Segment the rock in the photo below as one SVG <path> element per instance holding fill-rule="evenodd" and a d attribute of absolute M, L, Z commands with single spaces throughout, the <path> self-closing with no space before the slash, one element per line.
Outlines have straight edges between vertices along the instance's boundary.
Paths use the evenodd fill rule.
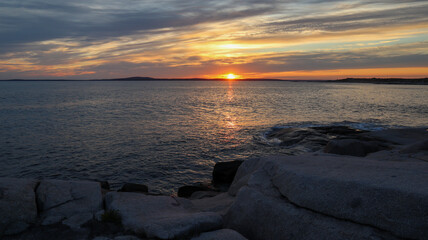
<path fill-rule="evenodd" d="M 197 191 L 193 193 L 192 194 L 190 197 L 191 200 L 207 198 L 210 198 L 216 196 L 220 194 L 220 192 L 214 191 Z"/>
<path fill-rule="evenodd" d="M 120 192 L 135 192 L 144 193 L 148 193 L 148 187 L 145 185 L 141 184 L 129 183 L 125 183 L 120 190 L 117 191 Z"/>
<path fill-rule="evenodd" d="M 105 212 L 104 208 L 103 210 L 101 210 L 95 213 L 94 216 L 95 220 L 100 221 L 102 221 L 102 216 L 103 216 Z"/>
<path fill-rule="evenodd" d="M 235 199 L 227 193 L 221 193 L 213 197 L 198 199 L 191 200 L 192 205 L 191 208 L 192 210 L 200 212 L 214 212 L 223 215 L 225 214 Z"/>
<path fill-rule="evenodd" d="M 215 231 L 202 233 L 200 236 L 192 238 L 191 240 L 246 240 L 246 238 L 242 236 L 242 235 L 235 231 L 230 229 L 222 229 Z"/>
<path fill-rule="evenodd" d="M 351 128 L 347 126 L 322 126 L 318 127 L 312 127 L 312 129 L 313 129 L 320 133 L 329 135 L 337 137 L 338 136 L 342 136 L 342 137 L 346 136 L 346 137 L 359 135 L 363 133 L 367 132 L 367 131 Z"/>
<path fill-rule="evenodd" d="M 0 236 L 5 235 L 17 234 L 27 229 L 29 225 L 35 223 L 37 215 L 37 210 L 36 199 L 34 190 L 38 182 L 36 180 L 28 179 L 4 178 L 0 178 Z"/>
<path fill-rule="evenodd" d="M 387 147 L 383 145 L 379 142 L 373 141 L 362 141 L 355 139 L 336 139 L 329 142 L 324 149 L 324 153 L 330 153 L 344 155 L 356 156 L 363 157 L 370 153 L 379 151 L 387 149 Z"/>
<path fill-rule="evenodd" d="M 69 218 L 77 214 L 88 214 L 86 213 L 94 214 L 98 211 L 102 210 L 103 203 L 100 184 L 97 182 L 75 181 L 49 180 L 42 180 L 37 190 L 37 200 L 41 213 L 42 219 L 55 218 L 60 219 L 60 217 L 65 218 Z"/>
<path fill-rule="evenodd" d="M 51 216 L 46 216 L 43 220 L 41 224 L 45 226 L 55 224 L 63 221 L 65 217 L 61 215 L 49 215 Z"/>
<path fill-rule="evenodd" d="M 183 186 L 179 188 L 177 193 L 178 197 L 182 197 L 187 198 L 191 197 L 191 196 L 194 192 L 201 191 L 209 191 L 210 189 L 208 187 L 204 186 Z"/>
<path fill-rule="evenodd" d="M 106 190 L 110 190 L 110 185 L 108 181 L 99 181 L 100 184 L 102 189 Z"/>
<path fill-rule="evenodd" d="M 118 236 L 113 239 L 115 240 L 139 240 L 141 239 L 137 237 L 132 235 L 127 235 L 123 236 Z"/>
<path fill-rule="evenodd" d="M 220 162 L 215 164 L 212 175 L 213 184 L 231 184 L 239 167 L 242 163 L 242 161 L 231 161 L 229 162 Z"/>
<path fill-rule="evenodd" d="M 336 240 L 351 239 L 355 240 L 376 239 L 388 239 L 390 240 L 397 239 L 386 233 L 380 232 L 372 228 L 337 219 L 295 206 L 283 198 L 272 197 L 264 194 L 253 188 L 243 187 L 239 192 L 236 200 L 226 215 L 225 220 L 226 227 L 236 230 L 251 240 L 265 239 L 270 240 L 285 240 L 294 239 L 317 240 Z"/>
<path fill-rule="evenodd" d="M 300 152 L 317 151 L 324 148 L 331 139 L 340 138 L 353 138 L 357 139 L 361 138 L 361 134 L 365 132 L 360 130 L 354 129 L 347 126 L 325 126 L 321 127 L 312 127 L 290 128 L 275 128 L 270 132 L 266 134 L 267 139 L 276 139 L 279 141 L 279 145 L 289 147 Z"/>
<path fill-rule="evenodd" d="M 421 152 L 422 151 L 428 151 L 428 139 L 424 139 L 424 140 L 411 144 L 410 144 L 402 149 L 401 148 L 400 153 L 408 153 L 412 154 L 416 153 L 417 154 Z"/>
<path fill-rule="evenodd" d="M 98 236 L 92 239 L 93 240 L 111 240 L 113 239 L 102 236 Z"/>
<path fill-rule="evenodd" d="M 370 138 L 375 138 L 385 142 L 389 142 L 401 145 L 407 145 L 411 144 L 428 139 L 428 132 L 426 128 L 405 128 L 401 129 L 387 129 L 387 130 L 368 132 L 361 135 L 366 136 Z"/>
<path fill-rule="evenodd" d="M 94 236 L 103 236 L 107 237 L 116 236 L 119 234 L 123 233 L 125 231 L 123 227 L 120 225 L 111 222 L 92 220 L 82 226 L 89 229 L 91 229 L 91 235 Z"/>
<path fill-rule="evenodd" d="M 82 227 L 81 226 L 87 223 L 94 218 L 92 213 L 79 213 L 81 214 L 76 214 L 63 221 L 62 223 L 67 226 L 74 230 L 78 230 Z"/>
<path fill-rule="evenodd" d="M 256 159 L 251 159 L 244 162 L 239 168 L 234 179 L 234 180 L 231 185 L 228 192 L 231 196 L 236 196 L 237 192 L 244 186 L 247 185 L 249 179 L 254 172 L 259 170 L 265 163 L 267 161 L 263 161 L 265 160 L 258 158 L 254 158 Z"/>
<path fill-rule="evenodd" d="M 213 230 L 218 229 L 222 226 L 222 219 L 219 214 L 210 212 L 194 212 L 185 207 L 191 205 L 191 202 L 187 199 L 164 196 L 152 196 L 133 193 L 110 192 L 106 196 L 106 204 L 107 210 L 115 210 L 119 212 L 122 217 L 122 223 L 125 229 L 133 231 L 138 234 L 143 234 L 149 237 L 155 237 L 163 239 L 171 239 Z"/>
<path fill-rule="evenodd" d="M 412 239 L 422 239 L 428 235 L 428 221 L 426 213 L 428 212 L 428 186 L 426 182 L 428 178 L 428 165 L 423 162 L 394 162 L 334 155 L 305 154 L 298 156 L 281 156 L 245 161 L 238 172 L 229 192 L 237 193 L 237 198 L 226 215 L 226 226 L 239 231 L 249 239 L 349 239 L 351 235 L 355 239 L 366 239 L 376 236 L 380 238 L 393 239 L 392 235 Z"/>

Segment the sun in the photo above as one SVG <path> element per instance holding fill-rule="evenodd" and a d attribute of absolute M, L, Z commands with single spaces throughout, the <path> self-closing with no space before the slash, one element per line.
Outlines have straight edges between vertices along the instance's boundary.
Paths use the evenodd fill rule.
<path fill-rule="evenodd" d="M 228 73 L 230 74 L 227 74 L 227 79 L 232 80 L 236 79 L 236 75 L 232 73 Z"/>

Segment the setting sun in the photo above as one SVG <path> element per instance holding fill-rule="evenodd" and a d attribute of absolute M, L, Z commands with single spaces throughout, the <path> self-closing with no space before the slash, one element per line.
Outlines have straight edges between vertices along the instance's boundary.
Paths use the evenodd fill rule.
<path fill-rule="evenodd" d="M 236 79 L 236 75 L 232 73 L 231 73 L 227 75 L 227 79 L 231 80 Z"/>

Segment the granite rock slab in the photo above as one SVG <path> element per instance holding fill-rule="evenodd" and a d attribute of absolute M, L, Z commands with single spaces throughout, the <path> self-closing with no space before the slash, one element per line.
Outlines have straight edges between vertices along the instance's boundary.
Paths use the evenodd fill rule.
<path fill-rule="evenodd" d="M 79 214 L 94 214 L 103 209 L 103 201 L 100 184 L 98 182 L 80 181 L 47 180 L 42 180 L 37 190 L 37 201 L 41 215 L 44 220 L 53 219 L 58 219 L 57 222 Z M 54 221 L 51 224 L 56 222 Z"/>
<path fill-rule="evenodd" d="M 369 227 L 338 219 L 314 212 L 310 210 L 298 207 L 283 198 L 269 196 L 261 192 L 256 189 L 245 186 L 238 192 L 236 200 L 226 215 L 225 218 L 226 227 L 237 231 L 250 240 L 287 240 L 294 239 L 317 240 L 341 240 L 345 239 L 362 240 L 371 239 L 398 240 L 395 237 L 388 233 Z"/>
<path fill-rule="evenodd" d="M 259 203 L 270 202 L 269 197 L 276 200 L 281 200 L 299 208 L 306 209 L 323 216 L 350 222 L 356 225 L 369 226 L 402 238 L 423 239 L 428 235 L 428 198 L 428 165 L 424 162 L 410 162 L 382 161 L 370 159 L 326 154 L 308 154 L 297 156 L 282 156 L 265 158 L 246 161 L 238 171 L 235 179 L 229 191 L 230 195 L 237 195 L 237 198 L 227 214 L 236 211 L 250 219 L 254 219 L 250 213 L 261 207 L 256 204 L 253 195 L 260 198 Z M 270 207 L 281 209 L 281 203 L 277 205 L 268 204 L 262 208 Z M 251 220 L 243 221 L 240 225 L 236 221 L 232 226 L 250 224 Z M 247 188 L 245 196 L 239 195 L 243 188 Z M 304 233 L 307 229 L 299 227 Z M 301 222 L 302 226 L 307 226 L 305 222 Z M 234 218 L 228 218 L 229 223 Z M 259 228 L 253 224 L 254 229 Z M 253 205 L 249 207 L 244 204 Z M 269 222 L 269 218 L 264 220 Z"/>
<path fill-rule="evenodd" d="M 34 189 L 36 188 L 38 181 L 31 179 L 3 178 L 0 178 L 0 237 L 3 235 L 7 235 L 19 233 L 23 231 L 29 227 L 29 225 L 35 223 L 37 216 L 37 210 L 36 199 Z"/>
<path fill-rule="evenodd" d="M 135 193 L 115 192 L 111 192 L 106 195 L 106 203 L 107 211 L 112 210 L 118 211 L 122 218 L 122 223 L 126 229 L 130 230 L 138 234 L 144 235 L 148 237 L 154 237 L 162 239 L 171 239 L 218 229 L 222 227 L 222 218 L 218 213 L 208 212 L 196 212 L 189 209 L 191 202 L 187 199 L 165 196 L 149 196 Z"/>

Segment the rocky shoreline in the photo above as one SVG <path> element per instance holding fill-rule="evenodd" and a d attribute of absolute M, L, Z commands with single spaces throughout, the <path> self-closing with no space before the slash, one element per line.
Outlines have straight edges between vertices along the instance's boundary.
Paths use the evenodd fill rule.
<path fill-rule="evenodd" d="M 292 128 L 274 130 L 266 136 L 284 146 L 298 145 L 310 152 L 296 156 L 274 156 L 216 164 L 213 173 L 213 186 L 185 186 L 178 191 L 178 196 L 150 195 L 147 186 L 127 183 L 118 191 L 109 191 L 107 182 L 20 179 L 12 178 L 0 178 L 0 238 L 5 240 L 20 239 L 93 239 L 97 240 L 170 239 L 235 239 L 379 239 L 428 239 L 428 129 L 392 129 L 373 132 L 361 131 L 341 126 L 331 127 Z"/>

